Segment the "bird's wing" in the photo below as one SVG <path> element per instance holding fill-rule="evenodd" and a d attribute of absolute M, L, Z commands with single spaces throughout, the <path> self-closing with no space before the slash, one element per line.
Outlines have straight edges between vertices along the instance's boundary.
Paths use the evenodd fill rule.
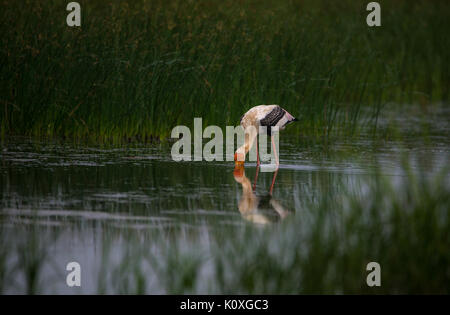
<path fill-rule="evenodd" d="M 265 115 L 266 116 L 261 119 L 260 120 L 260 125 L 265 126 L 274 126 L 282 119 L 285 114 L 285 111 L 279 106 L 275 106 L 272 110 Z"/>

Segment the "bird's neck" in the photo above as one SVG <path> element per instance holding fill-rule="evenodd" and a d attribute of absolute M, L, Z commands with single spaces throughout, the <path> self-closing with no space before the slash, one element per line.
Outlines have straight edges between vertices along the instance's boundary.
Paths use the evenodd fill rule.
<path fill-rule="evenodd" d="M 251 148 L 252 147 L 257 135 L 257 133 L 251 133 L 253 134 L 246 133 L 245 136 L 244 144 L 236 150 L 236 155 L 243 157 L 243 160 L 245 160 L 245 157 L 248 152 Z"/>

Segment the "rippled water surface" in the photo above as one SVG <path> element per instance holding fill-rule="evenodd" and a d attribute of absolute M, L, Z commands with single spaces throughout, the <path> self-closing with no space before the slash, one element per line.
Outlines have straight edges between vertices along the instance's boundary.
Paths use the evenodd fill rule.
<path fill-rule="evenodd" d="M 254 163 L 247 163 L 244 177 L 247 182 L 236 180 L 232 162 L 175 162 L 170 158 L 170 145 L 137 145 L 118 148 L 103 148 L 64 144 L 56 142 L 40 142 L 17 137 L 9 138 L 3 142 L 0 157 L 0 221 L 3 231 L 16 241 L 20 240 L 23 229 L 34 228 L 47 244 L 46 248 L 53 258 L 53 267 L 46 265 L 49 291 L 70 292 L 64 284 L 64 277 L 57 281 L 52 280 L 52 268 L 58 269 L 63 276 L 66 262 L 75 260 L 92 269 L 101 256 L 102 241 L 106 233 L 115 239 L 130 230 L 150 230 L 173 233 L 177 237 L 182 237 L 191 230 L 210 229 L 220 229 L 226 226 L 238 227 L 252 221 L 258 223 L 277 220 L 284 213 L 299 213 L 309 203 L 318 201 L 325 194 L 339 194 L 343 189 L 356 191 L 365 189 L 363 183 L 379 167 L 384 174 L 396 177 L 403 176 L 400 166 L 402 153 L 409 153 L 413 166 L 429 173 L 447 163 L 450 151 L 447 122 L 445 116 L 434 126 L 441 131 L 430 135 L 425 139 L 414 137 L 404 139 L 400 142 L 387 140 L 373 141 L 363 138 L 347 143 L 337 143 L 330 147 L 300 144 L 295 138 L 281 135 L 281 165 L 274 182 L 272 196 L 268 195 L 275 173 L 259 173 L 255 191 L 261 202 L 267 202 L 267 211 L 259 217 L 248 216 L 243 208 L 245 193 L 245 183 L 253 185 L 256 171 Z M 87 279 L 83 292 L 95 291 L 93 279 Z M 16 292 L 24 280 L 19 278 L 7 291 Z M 127 242 L 122 242 L 114 251 L 126 251 Z M 404 125 L 411 129 L 416 124 L 409 122 Z M 9 264 L 18 258 L 12 257 Z"/>

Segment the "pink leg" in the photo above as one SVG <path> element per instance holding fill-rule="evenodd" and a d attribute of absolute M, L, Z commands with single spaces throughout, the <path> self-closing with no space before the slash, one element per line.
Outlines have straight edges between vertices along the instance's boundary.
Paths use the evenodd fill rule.
<path fill-rule="evenodd" d="M 272 182 L 269 193 L 271 196 L 272 194 L 275 181 L 278 171 L 278 168 L 274 173 L 274 174 Z"/>
<path fill-rule="evenodd" d="M 259 154 L 258 141 L 257 136 L 256 135 L 255 142 L 256 147 L 257 161 L 257 168 L 260 164 Z"/>
<path fill-rule="evenodd" d="M 274 141 L 274 137 L 272 134 L 271 138 L 272 146 L 275 157 L 275 159 L 277 167 L 278 169 L 279 163 L 278 157 Z"/>

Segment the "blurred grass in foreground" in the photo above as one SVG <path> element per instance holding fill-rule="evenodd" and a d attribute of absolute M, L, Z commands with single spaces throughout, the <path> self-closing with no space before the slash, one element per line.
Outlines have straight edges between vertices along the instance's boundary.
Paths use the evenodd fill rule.
<path fill-rule="evenodd" d="M 94 275 L 84 275 L 93 278 L 97 288 L 92 293 L 217 293 L 232 294 L 365 293 L 450 293 L 450 225 L 449 210 L 450 200 L 449 169 L 442 169 L 436 176 L 427 176 L 412 171 L 405 161 L 404 176 L 392 177 L 376 174 L 359 192 L 325 195 L 319 203 L 300 209 L 281 223 L 263 227 L 252 225 L 197 228 L 181 234 L 162 229 L 131 230 L 125 229 L 118 234 L 116 229 L 104 229 L 102 236 L 101 258 L 94 269 L 100 271 Z M 21 241 L 7 236 L 7 229 L 3 228 L 0 262 L 0 292 L 10 291 L 16 279 L 24 279 L 24 287 L 16 286 L 14 291 L 31 293 L 52 292 L 52 284 L 65 278 L 64 273 L 54 279 L 41 279 L 40 274 L 42 265 L 56 266 L 43 247 L 51 239 L 57 240 L 57 232 L 45 233 L 24 226 Z M 366 284 L 366 264 L 376 260 L 381 266 L 381 287 L 370 288 Z M 25 251 L 22 243 L 28 245 Z"/>
<path fill-rule="evenodd" d="M 380 109 L 386 104 L 401 103 L 419 103 L 425 106 L 435 102 L 448 101 L 450 81 L 449 60 L 449 38 L 446 33 L 450 26 L 449 1 L 380 1 L 382 12 L 382 27 L 370 28 L 366 25 L 366 1 L 345 0 L 341 1 L 175 1 L 79 1 L 82 9 L 82 27 L 73 29 L 66 25 L 66 1 L 20 1 L 0 0 L 1 59 L 0 82 L 0 122 L 2 135 L 27 135 L 43 137 L 59 137 L 77 140 L 89 139 L 96 142 L 151 141 L 168 137 L 172 128 L 180 124 L 191 125 L 194 117 L 203 117 L 204 124 L 235 125 L 244 111 L 254 105 L 279 103 L 302 120 L 287 131 L 318 139 L 327 139 L 330 135 L 348 136 L 368 123 L 375 123 Z M 369 108 L 368 120 L 363 123 L 359 120 L 362 108 Z"/>

